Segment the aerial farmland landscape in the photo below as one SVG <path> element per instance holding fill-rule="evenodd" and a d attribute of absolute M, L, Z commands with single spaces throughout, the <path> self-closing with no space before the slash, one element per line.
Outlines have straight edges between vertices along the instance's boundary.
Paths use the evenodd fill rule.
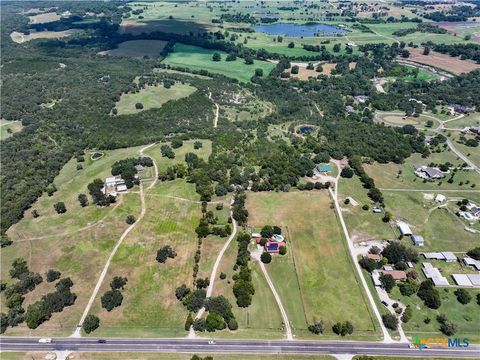
<path fill-rule="evenodd" d="M 447 0 L 317 0 L 19 1 L 0 1 L 0 180 L 0 359 L 287 360 L 383 360 L 480 358 L 480 1 Z"/>

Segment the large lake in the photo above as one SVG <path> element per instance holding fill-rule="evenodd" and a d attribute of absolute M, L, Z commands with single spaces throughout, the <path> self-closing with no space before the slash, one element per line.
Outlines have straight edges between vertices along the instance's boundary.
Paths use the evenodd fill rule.
<path fill-rule="evenodd" d="M 254 28 L 257 31 L 266 33 L 270 35 L 283 35 L 293 37 L 312 37 L 322 35 L 341 34 L 345 32 L 343 29 L 328 25 L 319 23 L 317 24 L 306 24 L 284 23 L 275 23 L 277 24 L 259 25 L 255 25 Z"/>

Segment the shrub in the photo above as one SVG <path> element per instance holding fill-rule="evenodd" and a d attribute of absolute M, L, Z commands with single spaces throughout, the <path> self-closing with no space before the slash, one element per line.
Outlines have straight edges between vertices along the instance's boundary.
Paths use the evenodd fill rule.
<path fill-rule="evenodd" d="M 226 274 L 222 272 L 221 272 L 219 276 L 220 279 L 223 280 L 226 278 Z"/>
<path fill-rule="evenodd" d="M 143 109 L 144 107 L 142 103 L 136 103 L 135 106 L 136 109 L 139 110 Z"/>
<path fill-rule="evenodd" d="M 385 290 L 385 291 L 389 293 L 395 286 L 396 284 L 394 279 L 391 275 L 387 274 L 388 275 L 383 274 L 381 275 L 380 275 L 379 279 L 382 284 L 382 285 Z"/>
<path fill-rule="evenodd" d="M 285 255 L 287 253 L 287 249 L 286 246 L 280 246 L 279 250 L 279 254 L 281 255 Z"/>
<path fill-rule="evenodd" d="M 184 284 L 180 285 L 182 286 L 176 288 L 175 293 L 176 298 L 181 301 L 192 291 Z"/>
<path fill-rule="evenodd" d="M 194 321 L 191 313 L 189 313 L 185 322 L 185 323 L 184 327 L 185 331 L 189 331 L 191 326 L 192 326 Z"/>
<path fill-rule="evenodd" d="M 444 314 L 441 314 L 437 316 L 437 320 L 440 324 L 440 331 L 445 334 L 445 335 L 450 336 L 454 335 L 457 329 L 456 325 L 451 322 Z"/>
<path fill-rule="evenodd" d="M 411 306 L 409 305 L 408 304 L 404 311 L 402 315 L 401 319 L 403 323 L 407 323 L 411 318 L 413 315 L 413 311 Z"/>
<path fill-rule="evenodd" d="M 58 202 L 54 204 L 54 208 L 57 213 L 60 214 L 65 213 L 67 210 L 65 205 L 64 202 Z"/>
<path fill-rule="evenodd" d="M 115 276 L 112 280 L 110 284 L 110 286 L 112 290 L 121 289 L 123 290 L 128 281 L 126 277 L 123 277 Z"/>
<path fill-rule="evenodd" d="M 344 167 L 346 168 L 343 168 L 340 175 L 344 178 L 352 178 L 354 174 L 354 173 L 353 169 L 349 167 Z"/>
<path fill-rule="evenodd" d="M 228 322 L 228 329 L 233 331 L 238 329 L 238 323 L 235 318 L 231 318 Z"/>
<path fill-rule="evenodd" d="M 430 279 L 421 283 L 420 287 L 417 293 L 417 294 L 424 302 L 426 306 L 430 308 L 435 309 L 439 308 L 441 304 L 440 296 L 439 295 L 438 290 L 434 289 L 433 283 Z"/>
<path fill-rule="evenodd" d="M 363 210 L 368 211 L 369 209 L 369 205 L 368 204 L 364 204 L 362 207 Z"/>
<path fill-rule="evenodd" d="M 136 219 L 133 215 L 129 215 L 125 218 L 127 219 L 125 220 L 127 224 L 131 225 L 131 224 L 135 223 Z"/>
<path fill-rule="evenodd" d="M 456 290 L 455 290 L 454 294 L 456 295 L 458 301 L 462 304 L 467 304 L 472 300 L 472 296 L 470 294 L 466 289 L 461 288 Z"/>
<path fill-rule="evenodd" d="M 170 246 L 167 245 L 157 251 L 157 253 L 156 260 L 160 263 L 164 263 L 167 259 L 168 258 L 174 258 L 176 257 L 176 253 L 175 252 Z"/>
<path fill-rule="evenodd" d="M 88 334 L 92 332 L 98 328 L 100 324 L 100 320 L 97 316 L 90 314 L 85 318 L 83 325 L 83 328 L 86 333 Z"/>
<path fill-rule="evenodd" d="M 123 296 L 119 290 L 108 290 L 101 298 L 101 303 L 103 308 L 110 312 L 112 310 L 116 307 L 120 306 L 121 305 L 123 300 Z"/>
<path fill-rule="evenodd" d="M 396 330 L 398 326 L 398 320 L 396 316 L 392 314 L 386 314 L 382 315 L 382 321 L 386 328 L 393 330 Z"/>
<path fill-rule="evenodd" d="M 50 269 L 45 273 L 47 282 L 52 282 L 57 280 L 60 278 L 61 274 L 59 271 L 56 271 L 52 269 Z"/>
<path fill-rule="evenodd" d="M 316 334 L 320 334 L 324 332 L 325 328 L 323 323 L 320 319 L 320 321 L 315 321 L 314 324 L 308 326 L 308 330 L 313 333 Z"/>
<path fill-rule="evenodd" d="M 209 312 L 206 319 L 206 330 L 210 332 L 213 332 L 217 330 L 222 330 L 226 327 L 225 324 L 224 320 L 222 316 L 214 312 Z"/>
<path fill-rule="evenodd" d="M 202 319 L 195 319 L 193 323 L 193 329 L 196 331 L 202 332 L 205 331 L 206 327 L 206 323 L 205 319 L 201 318 Z"/>
<path fill-rule="evenodd" d="M 271 254 L 267 252 L 263 252 L 261 256 L 261 261 L 265 264 L 267 264 L 271 262 L 272 258 Z"/>

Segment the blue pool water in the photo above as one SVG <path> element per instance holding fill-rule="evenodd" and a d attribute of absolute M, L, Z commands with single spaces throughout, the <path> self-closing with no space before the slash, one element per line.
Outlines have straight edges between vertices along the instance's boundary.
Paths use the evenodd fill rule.
<path fill-rule="evenodd" d="M 299 128 L 300 133 L 305 134 L 307 134 L 313 131 L 313 127 L 309 126 L 303 126 Z"/>
<path fill-rule="evenodd" d="M 319 35 L 323 35 L 340 34 L 345 32 L 345 30 L 332 26 L 320 23 L 316 24 L 306 24 L 284 23 L 276 23 L 278 24 L 259 25 L 255 25 L 254 28 L 257 31 L 266 33 L 270 35 L 281 35 L 293 37 L 313 37 Z"/>

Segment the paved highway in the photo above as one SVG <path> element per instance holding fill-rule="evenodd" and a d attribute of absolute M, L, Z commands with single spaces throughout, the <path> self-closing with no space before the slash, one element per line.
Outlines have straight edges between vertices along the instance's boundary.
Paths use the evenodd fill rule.
<path fill-rule="evenodd" d="M 5 351 L 59 351 L 86 352 L 98 351 L 109 352 L 127 351 L 134 352 L 199 353 L 235 353 L 268 354 L 356 354 L 400 356 L 463 358 L 480 358 L 480 345 L 472 345 L 467 348 L 433 348 L 424 350 L 410 349 L 406 343 L 396 343 L 337 341 L 312 341 L 296 340 L 292 341 L 284 340 L 273 341 L 259 340 L 216 340 L 214 344 L 209 344 L 209 339 L 142 339 L 120 338 L 108 338 L 105 343 L 100 343 L 94 338 L 54 338 L 51 343 L 38 343 L 38 338 L 28 338 L 0 337 L 0 350 Z"/>

